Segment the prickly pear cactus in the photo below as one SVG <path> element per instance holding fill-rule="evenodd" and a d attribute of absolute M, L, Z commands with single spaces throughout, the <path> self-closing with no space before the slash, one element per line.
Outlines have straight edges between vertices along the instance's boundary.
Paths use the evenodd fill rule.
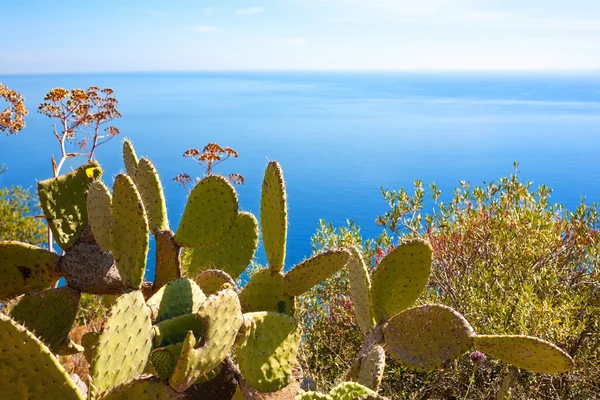
<path fill-rule="evenodd" d="M 120 296 L 110 310 L 108 317 L 98 338 L 98 343 L 94 352 L 94 357 L 91 364 L 90 374 L 94 390 L 94 395 L 98 395 L 113 387 L 118 386 L 140 375 L 144 370 L 148 361 L 152 345 L 152 324 L 150 316 L 150 310 L 146 305 L 141 291 L 133 291 Z"/>
<path fill-rule="evenodd" d="M 380 322 L 390 318 L 412 305 L 420 295 L 428 282 L 432 261 L 432 248 L 426 241 L 419 239 L 413 239 L 403 243 L 383 258 L 373 276 L 372 285 L 372 298 L 376 321 Z"/>
<path fill-rule="evenodd" d="M 369 388 L 378 388 L 382 379 L 385 366 L 385 351 L 381 345 L 374 345 L 369 351 L 353 368 L 350 372 L 349 375 L 350 380 L 358 382 Z"/>
<path fill-rule="evenodd" d="M 46 344 L 52 352 L 63 355 L 77 352 L 78 348 L 71 343 L 68 334 L 73 324 L 79 304 L 80 292 L 65 286 L 60 288 L 25 295 L 19 298 L 13 303 L 9 305 L 11 318 L 16 322 L 24 326 Z"/>
<path fill-rule="evenodd" d="M 192 331 L 196 339 L 199 340 L 203 330 L 203 324 L 196 314 L 186 314 L 159 322 L 153 326 L 154 347 L 160 347 L 183 342 L 188 331 Z"/>
<path fill-rule="evenodd" d="M 224 285 L 229 285 L 228 287 L 238 292 L 238 289 L 233 279 L 225 272 L 221 270 L 215 269 L 211 269 L 202 272 L 194 278 L 194 280 L 206 295 L 211 295 L 216 293 L 222 289 Z"/>
<path fill-rule="evenodd" d="M 286 252 L 287 224 L 287 200 L 282 170 L 279 164 L 275 161 L 271 161 L 266 169 L 262 187 L 260 220 L 264 247 L 270 267 L 273 271 L 279 271 L 283 270 Z"/>
<path fill-rule="evenodd" d="M 317 255 L 293 267 L 284 277 L 284 293 L 290 296 L 298 296 L 304 293 L 315 285 L 331 276 L 346 264 L 350 256 L 350 252 L 345 249 L 331 249 L 323 253 Z"/>
<path fill-rule="evenodd" d="M 123 157 L 127 175 L 132 177 L 136 175 L 138 166 L 138 158 L 135 151 L 133 146 L 130 140 L 126 139 L 123 142 Z"/>
<path fill-rule="evenodd" d="M 268 393 L 276 391 L 288 385 L 291 372 L 294 366 L 301 337 L 301 331 L 295 319 L 287 315 L 274 312 L 256 312 L 244 314 L 244 323 L 240 331 L 241 335 L 236 344 L 236 355 L 241 373 L 248 385 L 257 390 Z"/>
<path fill-rule="evenodd" d="M 182 275 L 181 271 L 180 252 L 180 247 L 175 243 L 173 231 L 165 230 L 154 234 L 156 242 L 156 261 L 155 278 L 153 288 L 156 291 L 172 280 L 179 279 Z"/>
<path fill-rule="evenodd" d="M 442 305 L 424 305 L 411 308 L 395 316 L 383 327 L 383 331 L 386 349 L 392 357 L 403 364 L 418 370 L 434 370 L 446 367 L 448 363 L 472 348 L 473 344 L 474 331 L 464 317 L 452 309 Z"/>
<path fill-rule="evenodd" d="M 474 339 L 475 348 L 484 353 L 521 368 L 535 373 L 556 374 L 571 371 L 575 366 L 574 362 L 568 354 L 553 344 L 538 338 L 523 336 L 477 335 Z"/>
<path fill-rule="evenodd" d="M 245 312 L 266 311 L 279 311 L 279 303 L 283 301 L 286 306 L 285 312 L 292 315 L 294 311 L 294 297 L 285 295 L 283 291 L 283 275 L 279 272 L 273 272 L 269 267 L 256 272 L 251 279 L 240 293 L 240 301 Z"/>
<path fill-rule="evenodd" d="M 174 370 L 183 345 L 183 341 L 180 343 L 166 347 L 154 349 L 150 356 L 150 360 L 152 367 L 160 379 L 167 381 L 172 374 Z"/>
<path fill-rule="evenodd" d="M 181 398 L 179 394 L 172 390 L 170 387 L 160 380 L 154 377 L 148 376 L 143 376 L 123 384 L 112 389 L 101 396 L 98 400 L 176 400 Z"/>
<path fill-rule="evenodd" d="M 181 278 L 170 282 L 158 290 L 147 302 L 148 306 L 153 310 L 153 319 L 156 323 L 176 317 L 197 312 L 206 299 L 206 296 L 193 280 L 185 278 Z"/>
<path fill-rule="evenodd" d="M 58 268 L 59 256 L 49 251 L 27 244 L 14 241 L 0 241 L 0 300 L 5 300 L 18 295 L 35 291 L 43 290 L 51 287 L 59 280 L 62 275 Z"/>
<path fill-rule="evenodd" d="M 47 347 L 29 331 L 12 320 L 7 316 L 0 314 L 0 379 L 2 383 L 1 396 L 6 399 L 55 399 L 84 400 L 83 395 L 73 381 Z"/>
<path fill-rule="evenodd" d="M 193 189 L 190 194 L 179 226 L 175 236 L 176 243 L 182 247 L 201 247 L 216 244 L 227 235 L 234 225 L 238 212 L 238 200 L 234 189 L 227 179 L 216 175 L 204 177 Z"/>
<path fill-rule="evenodd" d="M 141 198 L 133 182 L 129 176 L 121 174 L 116 177 L 113 190 L 113 228 L 112 232 L 113 246 L 112 252 L 120 275 L 126 285 L 131 288 L 138 289 L 142 286 L 145 269 L 149 243 L 148 228 L 148 222 Z"/>
<path fill-rule="evenodd" d="M 350 294 L 352 301 L 354 311 L 359 327 L 365 336 L 369 331 L 375 327 L 375 322 L 371 296 L 371 283 L 369 273 L 361 253 L 359 250 L 354 247 L 350 249 L 351 253 L 351 257 L 346 266 L 348 274 L 350 287 Z"/>
<path fill-rule="evenodd" d="M 353 400 L 358 397 L 368 395 L 375 395 L 376 393 L 370 389 L 358 383 L 354 382 L 343 382 L 332 389 L 328 394 L 335 400 Z"/>
<path fill-rule="evenodd" d="M 253 214 L 246 212 L 240 212 L 237 217 L 233 226 L 227 235 L 216 244 L 203 247 L 193 248 L 184 248 L 181 255 L 182 263 L 182 268 L 184 276 L 193 278 L 205 270 L 214 269 L 223 270 L 234 279 L 238 278 L 251 262 L 258 245 L 258 223 Z"/>
<path fill-rule="evenodd" d="M 231 289 L 226 289 L 209 297 L 202 305 L 197 313 L 204 325 L 201 347 L 195 348 L 196 342 L 192 334 L 188 333 L 175 369 L 169 380 L 170 385 L 176 392 L 182 392 L 189 388 L 199 377 L 210 372 L 221 364 L 228 354 L 234 342 L 239 329 L 243 321 L 240 304 L 236 293 Z"/>
<path fill-rule="evenodd" d="M 312 391 L 308 391 L 297 395 L 294 400 L 335 400 L 330 395 Z"/>
<path fill-rule="evenodd" d="M 38 192 L 41 206 L 44 212 L 47 222 L 51 229 L 55 240 L 62 249 L 66 250 L 75 243 L 87 225 L 88 221 L 86 205 L 86 196 L 90 182 L 94 179 L 89 177 L 86 171 L 90 169 L 100 169 L 99 164 L 94 161 L 84 165 L 73 171 L 58 177 L 38 182 Z"/>
<path fill-rule="evenodd" d="M 166 203 L 162 186 L 157 172 L 151 161 L 146 158 L 142 158 L 138 163 L 136 175 L 132 177 L 141 196 L 148 218 L 150 229 L 155 234 L 160 231 L 168 230 L 169 228 Z"/>
<path fill-rule="evenodd" d="M 110 252 L 112 249 L 112 197 L 107 187 L 100 180 L 96 180 L 90 183 L 87 198 L 87 208 L 89 223 L 94 237 L 98 245 L 106 252 Z"/>

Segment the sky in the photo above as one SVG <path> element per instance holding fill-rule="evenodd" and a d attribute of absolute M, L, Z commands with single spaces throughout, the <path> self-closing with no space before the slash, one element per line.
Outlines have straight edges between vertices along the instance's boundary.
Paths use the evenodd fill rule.
<path fill-rule="evenodd" d="M 53 1 L 43 0 L 0 0 L 0 38 L 0 74 L 82 72 L 227 70 L 578 70 L 600 69 L 600 0 L 265 0 L 248 1 L 152 0 Z"/>

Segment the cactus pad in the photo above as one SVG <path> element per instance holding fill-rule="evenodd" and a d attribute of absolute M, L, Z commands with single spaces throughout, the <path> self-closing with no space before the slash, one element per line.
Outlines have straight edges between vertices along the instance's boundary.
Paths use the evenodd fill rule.
<path fill-rule="evenodd" d="M 355 248 L 350 248 L 351 256 L 346 266 L 350 285 L 350 293 L 357 322 L 363 334 L 367 334 L 375 325 L 371 296 L 371 283 L 368 270 L 363 259 L 362 255 L 359 250 Z"/>
<path fill-rule="evenodd" d="M 344 382 L 334 387 L 329 393 L 329 396 L 336 400 L 353 400 L 358 397 L 368 395 L 375 395 L 376 393 L 370 389 L 358 383 L 354 382 Z"/>
<path fill-rule="evenodd" d="M 153 342 L 155 347 L 160 347 L 172 344 L 183 342 L 188 331 L 192 331 L 196 339 L 200 339 L 203 327 L 202 321 L 198 318 L 196 314 L 186 314 L 159 322 L 153 326 L 154 336 Z"/>
<path fill-rule="evenodd" d="M 233 187 L 225 178 L 215 175 L 204 177 L 193 189 L 190 194 L 179 226 L 175 236 L 176 243 L 183 247 L 201 247 L 215 244 L 225 237 L 234 225 L 238 211 L 238 199 Z"/>
<path fill-rule="evenodd" d="M 121 385 L 111 390 L 100 397 L 99 400 L 176 400 L 181 398 L 180 395 L 175 392 L 165 383 L 154 377 L 148 376 L 143 376 L 130 382 Z"/>
<path fill-rule="evenodd" d="M 267 311 L 281 311 L 279 303 L 283 301 L 286 305 L 284 310 L 288 315 L 293 315 L 294 309 L 294 297 L 283 295 L 283 276 L 278 272 L 273 272 L 268 268 L 260 270 L 253 274 L 250 280 L 241 292 L 240 299 L 244 312 Z"/>
<path fill-rule="evenodd" d="M 404 242 L 383 258 L 373 276 L 372 285 L 372 298 L 375 317 L 377 323 L 390 318 L 411 306 L 420 295 L 428 282 L 432 261 L 432 248 L 427 242 L 420 239 L 415 239 Z"/>
<path fill-rule="evenodd" d="M 133 291 L 120 296 L 110 310 L 102 331 L 99 336 L 90 371 L 90 375 L 96 396 L 111 388 L 122 384 L 140 375 L 145 369 L 152 346 L 152 326 L 149 309 L 146 305 L 141 291 Z"/>
<path fill-rule="evenodd" d="M 151 352 L 150 360 L 152 367 L 160 379 L 167 381 L 173 372 L 175 368 L 179 354 L 175 355 L 174 356 L 173 352 L 165 348 L 158 348 Z M 176 347 L 178 347 L 180 352 L 182 346 L 180 345 Z"/>
<path fill-rule="evenodd" d="M 377 391 L 382 379 L 385 366 L 385 350 L 379 345 L 374 345 L 368 353 L 354 365 L 349 374 L 350 380 L 355 381 L 373 390 Z"/>
<path fill-rule="evenodd" d="M 574 362 L 568 354 L 553 344 L 538 338 L 523 336 L 477 335 L 474 339 L 474 344 L 476 349 L 486 354 L 521 368 L 535 373 L 554 374 L 567 372 L 572 370 L 575 366 Z"/>
<path fill-rule="evenodd" d="M 48 346 L 53 353 L 63 353 L 62 349 L 68 352 L 70 342 L 68 334 L 72 326 L 77 312 L 81 292 L 65 287 L 25 295 L 19 298 L 14 304 L 10 304 L 10 316 L 16 322 L 24 326 L 33 333 Z"/>
<path fill-rule="evenodd" d="M 294 399 L 295 400 L 337 400 L 327 394 L 311 391 L 307 391 L 309 392 L 304 392 L 297 395 Z"/>
<path fill-rule="evenodd" d="M 148 220 L 139 194 L 133 182 L 129 176 L 121 174 L 116 177 L 113 190 L 113 254 L 117 268 L 123 281 L 126 286 L 137 289 L 141 288 L 143 281 L 149 244 L 148 229 Z"/>
<path fill-rule="evenodd" d="M 294 366 L 301 337 L 301 331 L 295 319 L 287 315 L 274 312 L 257 312 L 244 314 L 244 324 L 241 330 L 241 337 L 236 346 L 236 354 L 241 373 L 248 385 L 262 392 L 274 392 L 288 385 L 291 372 Z"/>
<path fill-rule="evenodd" d="M 229 284 L 231 288 L 238 292 L 237 287 L 235 283 L 231 277 L 225 272 L 221 270 L 211 269 L 202 272 L 194 278 L 194 280 L 206 295 L 211 295 L 216 293 L 222 289 L 224 284 Z"/>
<path fill-rule="evenodd" d="M 95 243 L 86 243 L 78 242 L 67 251 L 66 255 L 62 256 L 59 261 L 59 266 L 71 288 L 87 293 L 104 295 L 109 294 L 119 294 L 123 292 L 124 286 L 111 254 L 105 252 Z"/>
<path fill-rule="evenodd" d="M 218 269 L 227 272 L 233 279 L 237 279 L 251 262 L 258 245 L 258 223 L 253 214 L 246 212 L 240 212 L 235 221 L 234 225 L 227 235 L 215 245 L 195 248 L 184 248 L 182 252 L 182 268 L 184 276 L 193 277 L 205 270 L 212 269 Z"/>
<path fill-rule="evenodd" d="M 178 362 L 169 382 L 172 388 L 179 392 L 183 392 L 188 388 L 201 376 L 207 374 L 221 364 L 228 354 L 234 342 L 239 329 L 243 321 L 240 304 L 236 292 L 230 289 L 225 289 L 216 294 L 209 297 L 202 305 L 197 313 L 203 323 L 204 327 L 201 347 L 194 349 L 195 339 L 190 331 L 187 336 Z"/>
<path fill-rule="evenodd" d="M 156 261 L 155 278 L 153 288 L 155 291 L 159 289 L 169 282 L 173 280 L 181 278 L 180 247 L 175 243 L 173 231 L 168 230 L 155 232 L 156 248 Z"/>
<path fill-rule="evenodd" d="M 384 341 L 384 347 L 393 358 L 404 365 L 420 370 L 432 370 L 444 368 L 452 361 L 471 348 L 473 344 L 474 331 L 462 315 L 447 306 L 433 304 L 414 307 L 404 311 L 390 319 L 388 323 L 383 327 Z"/>
<path fill-rule="evenodd" d="M 291 296 L 298 296 L 304 293 L 320 282 L 330 277 L 347 263 L 351 253 L 345 249 L 332 249 L 317 255 L 297 265 L 288 272 L 284 277 L 284 294 Z"/>
<path fill-rule="evenodd" d="M 99 337 L 99 332 L 86 332 L 81 338 L 81 344 L 84 348 L 84 356 L 87 361 L 91 364 L 94 357 L 96 346 L 97 348 Z"/>
<path fill-rule="evenodd" d="M 46 250 L 24 243 L 13 241 L 0 241 L 0 300 L 4 300 L 21 294 L 46 289 L 53 286 L 55 282 L 59 280 L 61 276 L 58 266 L 59 256 Z"/>
<path fill-rule="evenodd" d="M 148 218 L 150 230 L 154 233 L 169 229 L 167 211 L 163 188 L 160 181 L 157 171 L 151 161 L 143 157 L 138 164 L 136 175 L 132 177 L 141 196 Z"/>
<path fill-rule="evenodd" d="M 137 172 L 138 164 L 138 159 L 136 153 L 132 144 L 130 140 L 126 139 L 123 142 L 123 156 L 126 172 L 130 177 L 135 177 Z"/>
<path fill-rule="evenodd" d="M 47 347 L 30 332 L 4 315 L 0 313 L 0 381 L 3 382 L 1 396 L 7 399 L 43 399 L 50 398 L 55 399 L 84 400 L 83 396 L 73 381 Z"/>
<path fill-rule="evenodd" d="M 260 221 L 264 247 L 269 265 L 274 272 L 283 270 L 286 252 L 287 229 L 288 225 L 287 218 L 287 202 L 284 179 L 280 165 L 275 161 L 270 161 L 265 172 L 262 188 L 261 201 Z"/>
<path fill-rule="evenodd" d="M 95 240 L 102 249 L 106 252 L 112 251 L 112 197 L 107 187 L 100 180 L 95 180 L 90 183 L 87 196 L 87 208 L 89 223 Z"/>
<path fill-rule="evenodd" d="M 182 278 L 170 282 L 158 290 L 147 302 L 150 307 L 158 313 L 153 319 L 158 322 L 186 314 L 196 313 L 202 304 L 206 299 L 205 295 L 195 282 L 186 278 Z"/>
<path fill-rule="evenodd" d="M 38 182 L 38 192 L 41 206 L 54 236 L 55 240 L 62 249 L 66 250 L 75 243 L 87 225 L 88 221 L 86 203 L 86 194 L 91 180 L 86 173 L 86 169 L 99 168 L 99 164 L 95 161 L 86 164 L 73 171 L 58 177 Z"/>

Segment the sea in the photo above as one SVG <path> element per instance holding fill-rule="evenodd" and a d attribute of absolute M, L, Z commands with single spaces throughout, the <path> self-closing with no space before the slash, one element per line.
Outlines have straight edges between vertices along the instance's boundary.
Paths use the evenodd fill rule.
<path fill-rule="evenodd" d="M 494 181 L 515 171 L 512 163 L 517 160 L 521 177 L 537 186 L 544 184 L 553 189 L 551 200 L 572 209 L 584 198 L 587 203 L 600 202 L 600 71 L 576 72 L 187 72 L 15 75 L 0 75 L 0 82 L 21 93 L 30 111 L 26 128 L 17 135 L 0 137 L 0 164 L 5 164 L 9 171 L 0 175 L 0 186 L 21 185 L 34 188 L 37 181 L 52 176 L 51 155 L 59 156 L 60 149 L 52 131 L 54 121 L 36 112 L 38 106 L 51 88 L 113 88 L 122 117 L 114 122 L 122 134 L 98 148 L 97 158 L 105 170 L 104 180 L 110 187 L 115 176 L 123 170 L 120 145 L 124 137 L 131 139 L 139 155 L 152 159 L 164 185 L 171 226 L 175 230 L 185 207 L 187 191 L 172 179 L 181 173 L 202 177 L 204 169 L 182 154 L 189 148 L 202 149 L 209 141 L 233 148 L 240 154 L 216 167 L 216 173 L 241 173 L 246 183 L 237 187 L 240 209 L 259 215 L 262 177 L 269 160 L 277 160 L 282 166 L 287 187 L 289 223 L 286 270 L 312 253 L 310 238 L 316 232 L 320 218 L 341 227 L 350 218 L 360 227 L 364 238 L 373 238 L 381 231 L 374 219 L 388 209 L 380 188 L 413 190 L 414 179 L 436 183 L 442 191 L 442 200 L 448 200 L 461 180 L 476 184 Z M 146 278 L 153 279 L 153 257 L 151 252 Z M 264 251 L 260 247 L 255 261 L 265 263 Z M 79 157 L 63 171 L 76 167 L 84 160 Z"/>

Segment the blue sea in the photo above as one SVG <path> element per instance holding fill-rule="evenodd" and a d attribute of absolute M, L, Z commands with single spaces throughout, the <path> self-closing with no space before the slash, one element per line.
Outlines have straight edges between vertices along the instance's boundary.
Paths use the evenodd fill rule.
<path fill-rule="evenodd" d="M 203 175 L 200 167 L 182 156 L 185 150 L 214 142 L 236 149 L 240 155 L 217 168 L 221 174 L 242 173 L 247 182 L 238 188 L 241 208 L 259 215 L 262 174 L 269 160 L 279 160 L 284 170 L 289 202 L 288 268 L 311 253 L 310 237 L 314 234 L 320 218 L 341 226 L 350 218 L 362 227 L 364 237 L 374 237 L 379 231 L 374 220 L 387 209 L 379 188 L 412 188 L 414 178 L 437 183 L 447 200 L 461 179 L 475 184 L 496 180 L 513 172 L 513 161 L 519 161 L 522 178 L 554 188 L 552 200 L 573 209 L 584 195 L 588 203 L 600 201 L 600 73 L 208 73 L 151 73 L 0 76 L 0 82 L 23 94 L 30 111 L 26 127 L 18 136 L 0 137 L 0 164 L 7 164 L 8 172 L 0 176 L 0 185 L 34 186 L 36 181 L 51 177 L 51 154 L 61 154 L 51 129 L 53 121 L 35 111 L 51 87 L 82 88 L 93 86 L 114 88 L 123 117 L 115 122 L 123 137 L 131 138 L 140 156 L 148 156 L 156 165 L 164 184 L 172 228 L 177 226 L 186 201 L 186 191 L 172 180 L 178 174 Z M 99 148 L 96 156 L 105 169 L 105 181 L 110 185 L 114 176 L 123 169 L 119 138 Z M 264 262 L 264 251 L 258 250 L 257 261 Z"/>

